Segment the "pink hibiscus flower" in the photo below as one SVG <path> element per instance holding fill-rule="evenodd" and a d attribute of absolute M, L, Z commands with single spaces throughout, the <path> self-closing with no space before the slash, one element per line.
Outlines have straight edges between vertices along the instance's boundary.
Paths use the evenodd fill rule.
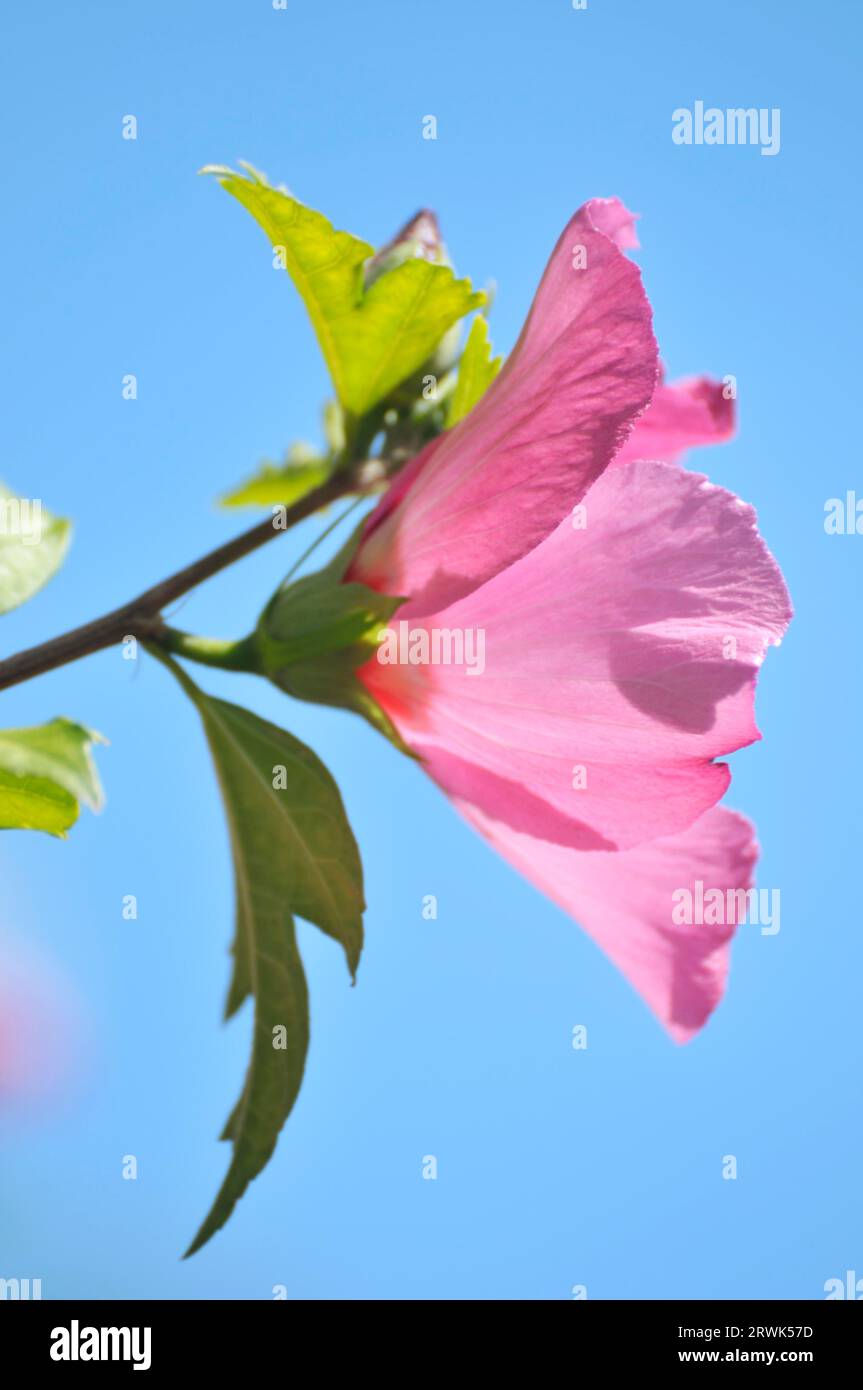
<path fill-rule="evenodd" d="M 729 785 L 730 769 L 715 759 L 759 738 L 753 711 L 756 674 L 768 645 L 779 642 L 792 613 L 781 573 L 758 534 L 753 509 L 674 461 L 687 446 L 723 441 L 733 432 L 733 405 L 718 384 L 702 378 L 662 385 L 649 307 L 638 269 L 623 253 L 637 244 L 632 216 L 617 199 L 589 201 L 571 220 L 553 253 L 518 342 L 500 375 L 471 413 L 412 460 L 369 519 L 348 577 L 407 600 L 394 619 L 409 631 L 483 633 L 485 665 L 366 663 L 359 674 L 433 777 L 472 824 L 514 865 L 577 920 L 620 968 L 676 1040 L 685 1041 L 702 1026 L 723 994 L 732 926 L 674 925 L 672 894 L 680 888 L 750 888 L 757 850 L 751 825 L 738 813 L 715 807 Z"/>

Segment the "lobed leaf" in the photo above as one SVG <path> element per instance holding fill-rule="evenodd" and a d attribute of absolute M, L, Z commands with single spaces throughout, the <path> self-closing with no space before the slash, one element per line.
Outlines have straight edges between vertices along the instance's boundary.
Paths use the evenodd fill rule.
<path fill-rule="evenodd" d="M 484 295 L 473 291 L 469 281 L 457 279 L 449 266 L 419 258 L 409 259 L 380 275 L 367 289 L 364 285 L 364 267 L 374 251 L 368 243 L 334 228 L 324 216 L 293 198 L 286 190 L 270 187 L 256 172 L 247 177 L 220 166 L 210 166 L 202 172 L 214 173 L 224 188 L 240 201 L 258 222 L 280 254 L 310 316 L 341 404 L 356 417 L 364 415 L 428 361 L 447 329 L 484 301 Z"/>
<path fill-rule="evenodd" d="M 363 886 L 359 854 L 335 781 L 314 753 L 292 735 L 240 707 L 204 694 L 173 661 L 158 653 L 175 674 L 199 711 L 211 750 L 227 814 L 237 887 L 237 912 L 233 977 L 228 999 L 229 1015 L 252 993 L 255 1007 L 252 1057 L 242 1093 L 222 1134 L 233 1143 L 233 1158 L 213 1206 L 186 1254 L 193 1254 L 225 1223 L 241 1195 L 267 1162 L 300 1089 L 309 1037 L 307 986 L 295 937 L 294 915 L 302 916 L 342 944 L 352 976 L 356 971 L 362 946 Z M 274 1046 L 275 1029 L 284 1045 Z"/>

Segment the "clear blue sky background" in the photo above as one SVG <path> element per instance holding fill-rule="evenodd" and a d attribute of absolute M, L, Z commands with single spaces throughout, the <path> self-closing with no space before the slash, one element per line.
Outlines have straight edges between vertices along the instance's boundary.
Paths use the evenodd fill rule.
<path fill-rule="evenodd" d="M 591 1297 L 823 1297 L 823 1281 L 863 1267 L 859 1198 L 860 928 L 859 583 L 863 538 L 825 536 L 824 500 L 863 485 L 859 453 L 858 108 L 859 6 L 851 2 L 590 0 L 584 13 L 565 0 L 438 0 L 430 5 L 252 0 L 7 7 L 0 56 L 4 200 L 0 477 L 76 521 L 75 543 L 63 576 L 1 626 L 3 653 L 48 637 L 121 600 L 233 534 L 247 518 L 215 509 L 214 497 L 296 436 L 316 439 L 326 375 L 298 300 L 250 218 L 197 168 L 245 157 L 347 228 L 379 243 L 421 204 L 437 208 L 459 270 L 500 285 L 492 321 L 497 345 L 510 349 L 551 246 L 569 215 L 587 196 L 617 194 L 643 214 L 641 260 L 671 375 L 703 370 L 739 377 L 741 429 L 736 443 L 690 460 L 757 506 L 763 531 L 787 574 L 798 614 L 783 648 L 769 656 L 758 695 L 764 742 L 735 756 L 730 802 L 755 818 L 763 845 L 760 885 L 782 890 L 781 934 L 741 930 L 727 999 L 704 1034 L 683 1050 L 671 1044 L 628 986 L 576 927 L 474 838 L 421 773 L 350 716 L 295 705 L 255 680 L 203 673 L 203 683 L 288 726 L 320 751 L 340 782 L 364 852 L 369 902 L 367 952 L 354 991 L 335 945 L 302 927 L 313 1005 L 313 1042 L 305 1087 L 273 1162 L 215 1242 L 189 1263 L 178 1260 L 222 1177 L 227 1155 L 215 1138 L 242 1082 L 250 1018 L 220 1025 L 232 915 L 231 872 L 222 817 L 199 726 L 163 670 L 109 652 L 3 695 L 2 724 L 36 723 L 62 712 L 98 727 L 112 741 L 99 757 L 109 801 L 102 817 L 85 816 L 67 843 L 10 833 L 0 842 L 0 928 L 4 942 L 29 942 L 62 970 L 81 1020 L 80 1060 L 63 1095 L 37 1113 L 2 1118 L 0 1276 L 42 1277 L 44 1296 L 267 1298 L 278 1283 L 293 1297 L 556 1298 L 585 1283 Z M 182 607 L 182 626 L 220 636 L 244 633 L 305 537 L 293 535 L 200 590 Z M 670 113 L 694 103 L 781 108 L 781 152 L 673 145 Z M 589 1050 L 571 1050 L 573 1024 L 589 1025 Z M 138 374 L 139 400 L 121 400 L 121 377 Z M 738 1156 L 738 1181 L 721 1180 L 722 1155 Z M 138 895 L 138 923 L 122 920 L 121 898 Z M 125 113 L 139 118 L 138 142 L 120 139 Z M 439 896 L 439 920 L 422 920 L 421 897 Z M 438 141 L 420 139 L 423 115 L 438 116 Z M 138 1181 L 121 1180 L 122 1156 L 138 1156 Z M 424 1154 L 439 1159 L 438 1181 L 421 1179 Z"/>

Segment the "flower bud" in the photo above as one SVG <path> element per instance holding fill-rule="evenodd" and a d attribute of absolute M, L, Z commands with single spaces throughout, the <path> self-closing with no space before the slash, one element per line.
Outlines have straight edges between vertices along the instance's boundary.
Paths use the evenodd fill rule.
<path fill-rule="evenodd" d="M 366 265 L 365 282 L 367 290 L 380 275 L 411 259 L 419 258 L 434 263 L 451 265 L 441 237 L 436 215 L 428 209 L 422 209 L 401 228 L 396 234 Z"/>
<path fill-rule="evenodd" d="M 382 275 L 411 259 L 423 259 L 431 263 L 452 267 L 435 213 L 428 209 L 422 209 L 399 230 L 389 243 L 382 247 L 366 265 L 365 276 L 366 291 Z M 395 398 L 400 404 L 408 401 L 422 389 L 422 385 L 428 376 L 442 377 L 457 361 L 462 328 L 457 322 L 444 335 L 434 353 L 419 374 L 397 392 Z"/>

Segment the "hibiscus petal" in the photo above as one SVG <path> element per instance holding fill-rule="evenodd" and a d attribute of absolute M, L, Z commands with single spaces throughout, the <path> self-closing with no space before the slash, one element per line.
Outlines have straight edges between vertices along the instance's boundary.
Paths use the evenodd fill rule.
<path fill-rule="evenodd" d="M 536 549 L 477 591 L 436 616 L 405 622 L 410 632 L 485 634 L 484 670 L 456 664 L 385 665 L 375 658 L 361 669 L 361 677 L 448 794 L 469 801 L 496 819 L 572 849 L 624 848 L 684 829 L 725 794 L 730 773 L 712 760 L 759 738 L 753 711 L 756 677 L 767 646 L 780 640 L 792 612 L 781 574 L 757 532 L 754 511 L 732 495 L 674 464 L 642 462 L 606 472 L 587 494 L 585 530 L 566 521 Z"/>
<path fill-rule="evenodd" d="M 637 267 L 626 258 L 617 244 L 631 244 L 631 217 L 617 200 L 595 200 L 585 205 L 568 224 L 552 255 L 516 347 L 486 395 L 461 423 L 422 453 L 411 468 L 411 487 L 402 487 L 371 518 L 349 576 L 385 592 L 410 596 L 412 613 L 432 612 L 472 591 L 542 541 L 610 463 L 653 394 L 657 373 L 657 355 L 649 306 Z"/>
<path fill-rule="evenodd" d="M 618 198 L 595 198 L 588 204 L 593 222 L 597 229 L 612 239 L 621 250 L 638 249 L 640 245 L 635 228 L 635 222 L 640 216 L 629 211 Z"/>
<path fill-rule="evenodd" d="M 614 459 L 614 466 L 630 463 L 637 458 L 673 462 L 686 450 L 692 447 L 722 443 L 733 436 L 736 426 L 735 400 L 727 395 L 727 387 L 722 382 L 703 376 L 682 379 L 674 384 L 659 384 L 648 409 L 638 421 L 629 438 Z"/>
<path fill-rule="evenodd" d="M 677 1042 L 687 1042 L 704 1024 L 724 994 L 729 965 L 729 948 L 735 925 L 676 925 L 672 919 L 675 891 L 685 890 L 696 897 L 696 883 L 700 881 L 704 891 L 750 889 L 758 852 L 752 825 L 744 816 L 722 807 L 713 808 L 682 833 L 619 853 L 578 852 L 538 840 L 486 816 L 470 805 L 459 805 L 461 812 L 517 870 L 574 918 L 622 972 Z"/>

